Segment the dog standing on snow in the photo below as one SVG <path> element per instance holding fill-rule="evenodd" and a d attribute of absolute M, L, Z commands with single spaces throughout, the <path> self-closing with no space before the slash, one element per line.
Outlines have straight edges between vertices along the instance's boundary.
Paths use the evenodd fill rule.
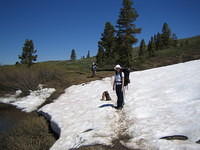
<path fill-rule="evenodd" d="M 109 95 L 108 91 L 104 91 L 102 95 L 102 99 L 100 100 L 105 101 L 110 101 L 111 99 L 110 95 Z"/>

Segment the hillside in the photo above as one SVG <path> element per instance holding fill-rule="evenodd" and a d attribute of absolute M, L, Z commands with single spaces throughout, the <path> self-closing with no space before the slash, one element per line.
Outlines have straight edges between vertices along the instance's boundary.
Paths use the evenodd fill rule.
<path fill-rule="evenodd" d="M 142 60 L 138 59 L 137 52 L 138 54 L 138 48 L 135 48 L 134 51 L 135 58 L 134 67 L 137 70 L 142 70 L 147 69 L 164 66 L 179 63 L 193 60 L 200 59 L 200 36 L 196 36 L 194 37 L 184 39 L 180 39 L 178 43 L 179 43 L 179 46 L 177 47 L 171 48 L 155 51 L 155 56 L 150 58 L 145 58 Z"/>
<path fill-rule="evenodd" d="M 95 78 L 91 78 L 90 66 L 94 58 L 75 61 L 56 61 L 42 62 L 34 64 L 30 69 L 25 66 L 21 65 L 1 66 L 0 69 L 0 124 L 0 149 L 12 150 L 15 149 L 25 149 L 34 150 L 38 149 L 47 150 L 53 145 L 58 137 L 51 129 L 49 124 L 45 118 L 37 113 L 36 109 L 53 101 L 59 97 L 64 91 L 68 87 L 72 85 L 99 79 L 109 76 L 113 73 L 109 72 L 100 71 Z M 45 86 L 42 89 L 38 88 L 38 84 L 42 84 L 41 83 Z M 9 128 L 3 134 L 4 126 Z M 19 89 L 23 91 L 23 93 L 15 91 Z M 14 107 L 10 105 L 2 104 L 7 103 L 14 105 Z M 20 112 L 22 111 L 30 112 L 28 113 Z M 15 125 L 11 128 L 10 124 Z M 32 92 L 28 92 L 31 88 Z M 18 109 L 14 108 L 17 107 Z"/>
<path fill-rule="evenodd" d="M 91 65 L 95 60 L 94 56 L 89 59 L 85 59 L 74 61 L 54 61 L 40 62 L 35 64 L 29 69 L 25 66 L 19 65 L 0 66 L 0 96 L 5 96 L 5 94 L 11 94 L 15 93 L 15 91 L 19 89 L 23 91 L 23 95 L 29 94 L 29 90 L 36 90 L 41 83 L 45 85 L 45 87 L 55 88 L 56 92 L 49 98 L 50 101 L 58 97 L 62 93 L 63 93 L 65 88 L 69 87 L 70 85 L 77 84 L 103 78 L 112 74 L 113 65 L 108 68 L 99 68 L 98 71 L 97 77 L 91 79 L 91 74 L 90 69 Z M 138 59 L 137 54 L 138 48 L 134 49 L 135 58 L 134 59 L 134 70 L 143 70 L 158 67 L 179 63 L 197 59 L 200 59 L 200 36 L 184 39 L 179 40 L 179 47 L 166 49 L 157 51 L 155 57 L 140 59 Z"/>
<path fill-rule="evenodd" d="M 171 149 L 176 150 L 196 150 L 200 149 L 199 141 L 200 139 L 199 117 L 200 113 L 199 109 L 200 105 L 200 96 L 199 92 L 200 86 L 200 60 L 199 60 L 173 65 L 142 71 L 135 72 L 130 74 L 131 83 L 126 91 L 125 102 L 125 106 L 121 112 L 112 107 L 116 106 L 116 98 L 115 93 L 112 89 L 112 77 L 105 78 L 102 80 L 93 81 L 87 84 L 74 85 L 66 89 L 64 94 L 63 94 L 53 103 L 46 105 L 38 111 L 51 121 L 52 129 L 61 136 L 59 138 L 51 148 L 51 150 L 73 149 L 77 149 L 83 146 L 86 146 L 85 150 L 89 149 L 88 145 L 102 145 L 113 146 L 113 142 L 117 140 L 125 147 L 131 149 L 136 148 L 134 149 L 156 150 L 154 149 L 167 150 Z M 111 101 L 100 101 L 101 95 L 104 90 L 108 90 L 112 99 Z"/>
<path fill-rule="evenodd" d="M 64 89 L 71 85 L 78 84 L 89 81 L 94 80 L 100 79 L 107 76 L 109 76 L 113 73 L 107 71 L 103 71 L 99 72 L 97 76 L 93 78 L 91 76 L 91 65 L 95 58 L 88 58 L 90 59 L 86 59 L 74 61 L 56 61 L 40 62 L 35 64 L 30 68 L 25 67 L 27 66 L 21 65 L 15 65 L 1 66 L 0 69 L 0 96 L 5 96 L 5 94 L 14 94 L 16 90 L 22 90 L 23 94 L 25 95 L 29 94 L 29 90 L 37 90 L 39 84 L 43 84 L 45 86 L 43 87 L 55 88 L 56 90 L 57 91 L 53 94 L 51 98 L 55 98 L 65 91 L 64 90 Z"/>

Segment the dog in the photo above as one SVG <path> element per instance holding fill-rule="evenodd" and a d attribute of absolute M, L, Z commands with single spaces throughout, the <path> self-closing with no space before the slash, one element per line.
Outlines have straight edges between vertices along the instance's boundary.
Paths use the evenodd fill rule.
<path fill-rule="evenodd" d="M 107 101 L 110 101 L 111 99 L 110 95 L 109 95 L 108 91 L 104 91 L 102 95 L 102 99 L 100 100 L 105 101 L 103 100 Z"/>

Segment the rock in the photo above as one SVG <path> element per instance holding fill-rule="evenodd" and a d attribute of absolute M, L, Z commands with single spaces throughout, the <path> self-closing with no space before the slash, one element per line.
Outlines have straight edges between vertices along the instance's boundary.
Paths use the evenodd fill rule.
<path fill-rule="evenodd" d="M 200 144 L 200 140 L 199 140 L 195 142 L 198 144 Z"/>
<path fill-rule="evenodd" d="M 172 140 L 188 140 L 188 137 L 187 137 L 183 135 L 174 135 L 172 136 L 168 136 L 162 137 L 159 139 Z"/>

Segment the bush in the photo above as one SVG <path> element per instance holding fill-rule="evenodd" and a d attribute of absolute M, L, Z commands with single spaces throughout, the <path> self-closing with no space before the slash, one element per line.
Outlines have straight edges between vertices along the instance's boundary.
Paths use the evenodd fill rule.
<path fill-rule="evenodd" d="M 11 66 L 1 67 L 0 70 L 0 91 L 3 92 L 8 93 L 13 92 L 17 90 L 21 90 L 24 94 L 29 94 L 29 90 L 35 90 L 37 89 L 39 84 L 48 84 L 48 82 L 54 81 L 60 81 L 62 77 L 63 74 L 61 70 L 52 69 L 52 68 L 46 66 L 38 65 L 33 66 L 30 68 L 27 67 L 23 65 L 19 65 L 17 66 Z"/>

